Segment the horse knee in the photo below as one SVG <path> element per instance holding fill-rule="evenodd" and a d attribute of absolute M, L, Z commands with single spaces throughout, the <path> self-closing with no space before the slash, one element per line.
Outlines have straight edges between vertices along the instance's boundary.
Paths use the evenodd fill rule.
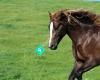
<path fill-rule="evenodd" d="M 85 72 L 93 68 L 94 66 L 95 68 L 96 62 L 94 60 L 90 59 L 91 60 L 86 61 L 83 66 L 84 72 Z"/>
<path fill-rule="evenodd" d="M 77 78 L 82 78 L 82 73 L 80 72 L 76 72 L 75 74 Z"/>

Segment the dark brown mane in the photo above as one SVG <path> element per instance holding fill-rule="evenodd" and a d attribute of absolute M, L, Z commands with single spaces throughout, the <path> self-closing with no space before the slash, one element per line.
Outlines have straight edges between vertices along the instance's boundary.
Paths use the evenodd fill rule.
<path fill-rule="evenodd" d="M 100 26 L 100 15 L 97 15 L 95 20 L 95 24 Z"/>
<path fill-rule="evenodd" d="M 60 16 L 61 13 L 65 13 L 66 15 L 70 13 L 70 15 L 71 15 L 76 19 L 82 23 L 84 24 L 88 24 L 92 25 L 93 24 L 100 25 L 100 15 L 98 15 L 87 10 L 81 9 L 74 10 L 66 9 L 64 10 L 60 10 L 54 13 L 52 13 L 52 18 L 55 19 Z"/>

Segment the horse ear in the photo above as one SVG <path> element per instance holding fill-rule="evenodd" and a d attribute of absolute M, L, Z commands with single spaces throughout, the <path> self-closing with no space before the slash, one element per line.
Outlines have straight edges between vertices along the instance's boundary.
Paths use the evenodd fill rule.
<path fill-rule="evenodd" d="M 50 19 L 51 21 L 52 17 L 52 14 L 48 11 Z"/>

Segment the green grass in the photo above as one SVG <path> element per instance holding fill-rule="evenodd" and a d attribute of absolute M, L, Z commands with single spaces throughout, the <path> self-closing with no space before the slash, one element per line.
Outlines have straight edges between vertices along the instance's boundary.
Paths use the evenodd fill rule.
<path fill-rule="evenodd" d="M 71 8 L 69 9 L 81 8 L 85 8 L 97 13 L 99 13 L 100 7 L 100 3 L 86 2 L 82 2 L 82 0 L 0 0 L 0 80 L 67 80 L 68 77 L 71 71 L 73 65 L 74 59 L 72 55 L 71 45 L 71 41 L 68 36 L 65 36 L 65 37 L 61 42 L 59 45 L 58 49 L 56 51 L 52 51 L 48 49 L 48 38 L 49 36 L 48 27 L 47 27 L 49 22 L 48 11 L 52 12 L 60 9 L 64 9 Z M 84 80 L 99 80 L 100 78 L 100 71 L 99 67 L 96 68 L 84 74 Z M 43 44 L 46 50 L 42 57 L 37 56 L 35 52 L 35 49 L 38 44 Z"/>

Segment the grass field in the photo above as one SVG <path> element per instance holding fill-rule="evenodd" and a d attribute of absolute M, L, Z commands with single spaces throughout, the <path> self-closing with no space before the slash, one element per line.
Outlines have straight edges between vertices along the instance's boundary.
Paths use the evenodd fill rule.
<path fill-rule="evenodd" d="M 65 37 L 61 42 L 59 45 L 58 49 L 56 51 L 52 51 L 48 49 L 48 36 L 49 38 L 48 24 L 49 22 L 48 11 L 52 12 L 61 9 L 65 9 L 69 8 L 73 9 L 78 8 L 84 8 L 89 9 L 94 12 L 99 13 L 100 7 L 100 3 L 86 2 L 81 1 L 83 0 L 0 0 L 0 80 L 67 80 L 68 77 L 71 71 L 73 65 L 74 59 L 72 55 L 71 45 L 71 41 L 68 36 L 65 36 Z M 100 68 L 98 67 L 84 74 L 84 80 L 100 80 Z M 42 57 L 37 56 L 35 52 L 35 48 L 40 44 L 42 44 L 45 48 L 46 51 L 45 52 Z"/>

